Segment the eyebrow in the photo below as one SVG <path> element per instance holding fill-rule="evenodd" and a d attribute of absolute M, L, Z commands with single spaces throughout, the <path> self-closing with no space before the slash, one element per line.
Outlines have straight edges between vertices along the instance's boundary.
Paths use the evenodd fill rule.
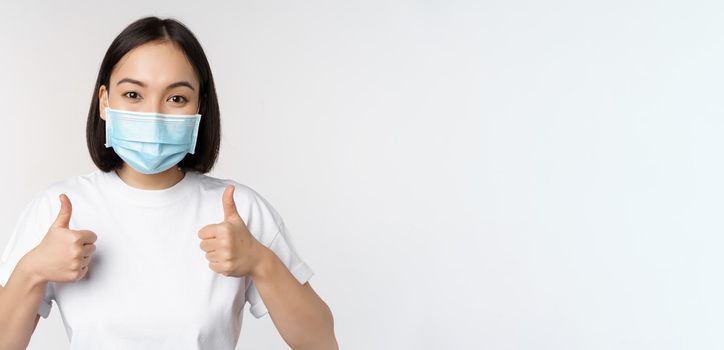
<path fill-rule="evenodd" d="M 186 81 L 178 81 L 168 85 L 166 89 L 169 89 L 181 86 L 185 86 L 191 89 L 191 90 L 195 90 L 192 85 L 188 82 Z M 129 78 L 124 78 L 119 81 L 118 81 L 116 85 L 118 85 L 125 82 L 134 84 L 138 85 L 142 87 L 146 87 L 146 84 L 138 80 L 133 79 Z"/>

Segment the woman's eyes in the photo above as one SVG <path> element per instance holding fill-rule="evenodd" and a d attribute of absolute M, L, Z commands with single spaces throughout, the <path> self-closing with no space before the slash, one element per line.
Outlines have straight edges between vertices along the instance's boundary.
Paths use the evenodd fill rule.
<path fill-rule="evenodd" d="M 137 93 L 133 91 L 130 91 L 125 93 L 122 95 L 130 98 L 135 99 L 136 99 L 136 97 L 132 97 L 127 95 L 132 94 L 137 95 Z"/>
<path fill-rule="evenodd" d="M 179 95 L 174 95 L 169 98 L 170 99 L 174 99 L 173 102 L 178 103 L 185 103 L 189 101 L 186 97 Z M 133 99 L 138 99 L 138 93 L 134 91 L 129 91 L 125 93 L 124 92 L 123 96 Z"/>
<path fill-rule="evenodd" d="M 186 102 L 187 102 L 186 98 L 183 96 L 179 95 L 175 95 L 170 97 L 172 98 L 172 99 L 176 97 L 183 99 L 184 104 Z M 178 101 L 173 101 L 176 102 L 180 102 Z"/>

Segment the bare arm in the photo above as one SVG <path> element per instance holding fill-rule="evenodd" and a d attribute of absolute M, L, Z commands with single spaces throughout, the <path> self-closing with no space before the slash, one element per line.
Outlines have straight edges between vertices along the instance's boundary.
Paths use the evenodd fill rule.
<path fill-rule="evenodd" d="M 59 194 L 61 207 L 57 217 L 39 244 L 32 249 L 19 260 L 5 286 L 0 288 L 0 350 L 26 349 L 39 320 L 38 310 L 49 281 L 64 282 L 76 282 L 86 275 L 95 248 L 96 234 L 88 230 L 69 230 L 69 223 L 72 213 L 72 205 L 66 194 Z"/>
<path fill-rule="evenodd" d="M 4 287 L 0 287 L 0 350 L 26 349 L 35 330 L 40 317 L 37 311 L 41 302 L 47 282 L 42 280 L 29 269 L 25 260 L 21 258 Z"/>
<path fill-rule="evenodd" d="M 338 349 L 338 345 L 335 337 L 333 323 L 333 316 L 327 304 L 318 296 L 309 283 L 301 285 L 272 251 L 268 251 L 256 272 L 252 277 L 258 291 L 277 329 L 287 344 L 295 350 L 314 349 Z"/>
<path fill-rule="evenodd" d="M 201 239 L 200 248 L 205 251 L 209 266 L 215 272 L 234 277 L 250 276 L 254 283 L 277 329 L 286 343 L 295 350 L 338 350 L 338 345 L 334 334 L 332 313 L 327 305 L 306 282 L 303 286 L 273 251 L 259 242 L 250 232 L 237 210 L 233 195 L 234 186 L 228 184 L 222 197 L 224 212 L 224 222 L 206 225 L 199 230 L 198 235 Z"/>

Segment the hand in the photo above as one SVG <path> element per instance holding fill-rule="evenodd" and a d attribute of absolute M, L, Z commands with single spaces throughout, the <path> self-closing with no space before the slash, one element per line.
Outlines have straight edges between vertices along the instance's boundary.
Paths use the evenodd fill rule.
<path fill-rule="evenodd" d="M 80 280 L 87 274 L 92 255 L 96 248 L 94 243 L 98 237 L 94 232 L 87 230 L 69 230 L 69 222 L 71 218 L 72 210 L 71 202 L 65 194 L 60 195 L 61 206 L 58 215 L 41 242 L 24 257 L 33 269 L 40 277 L 42 281 L 71 282 Z"/>
<path fill-rule="evenodd" d="M 235 187 L 229 184 L 225 189 L 222 198 L 224 213 L 224 220 L 220 223 L 206 225 L 198 231 L 198 237 L 202 239 L 200 246 L 202 250 L 206 252 L 206 258 L 209 262 L 209 266 L 212 270 L 225 276 L 240 277 L 248 275 L 255 275 L 266 249 L 249 231 L 245 223 L 237 211 L 233 195 Z"/>

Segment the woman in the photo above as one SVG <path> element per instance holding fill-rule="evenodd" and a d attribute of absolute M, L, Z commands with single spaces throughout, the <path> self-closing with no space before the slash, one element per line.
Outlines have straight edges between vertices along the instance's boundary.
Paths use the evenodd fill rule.
<path fill-rule="evenodd" d="M 127 26 L 110 45 L 100 67 L 87 122 L 87 144 L 97 171 L 55 182 L 33 197 L 21 214 L 0 262 L 0 349 L 25 349 L 41 315 L 46 319 L 55 299 L 73 349 L 234 349 L 238 339 L 245 301 L 256 319 L 269 313 L 282 338 L 294 349 L 336 349 L 332 315 L 326 303 L 315 293 L 308 281 L 313 272 L 296 251 L 280 214 L 254 190 L 237 182 L 204 175 L 213 167 L 219 150 L 220 136 L 219 109 L 210 67 L 199 42 L 185 26 L 175 20 L 146 17 Z"/>

